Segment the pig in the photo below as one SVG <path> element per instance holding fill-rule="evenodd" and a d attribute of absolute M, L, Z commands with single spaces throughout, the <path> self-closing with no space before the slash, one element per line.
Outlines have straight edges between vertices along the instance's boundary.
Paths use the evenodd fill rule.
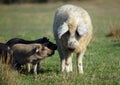
<path fill-rule="evenodd" d="M 32 64 L 34 68 L 34 73 L 36 76 L 37 72 L 37 63 L 41 61 L 41 60 L 47 58 L 45 57 L 49 57 L 52 53 L 52 50 L 45 46 L 41 44 L 16 44 L 12 46 L 11 49 L 11 53 L 13 56 L 13 63 L 12 64 L 15 69 L 15 65 L 17 64 L 22 65 L 26 65 L 27 72 L 30 72 L 30 64 Z"/>
<path fill-rule="evenodd" d="M 81 74 L 83 74 L 83 65 L 82 60 L 88 45 L 90 42 L 92 38 L 92 28 L 93 30 L 91 19 L 87 11 L 80 7 L 74 5 L 68 4 L 66 5 L 64 5 L 57 9 L 55 14 L 53 26 L 53 31 L 56 42 L 57 45 L 60 58 L 60 63 L 62 73 L 64 71 L 71 72 L 72 70 L 72 57 L 73 53 L 75 53 L 77 57 L 77 64 L 78 72 Z"/>
<path fill-rule="evenodd" d="M 10 47 L 4 43 L 0 43 L 0 59 L 2 63 L 6 64 L 10 64 L 11 62 L 11 61 L 10 58 L 11 60 L 10 56 L 11 58 L 10 53 Z"/>
<path fill-rule="evenodd" d="M 56 49 L 57 51 L 57 45 L 50 41 L 48 38 L 44 37 L 42 38 L 41 38 L 34 40 L 27 40 L 20 38 L 13 38 L 7 41 L 6 44 L 7 46 L 11 47 L 16 44 L 35 44 L 35 43 L 39 44 L 43 44 L 43 45 L 48 47 L 48 48 L 52 50 L 52 54 L 49 56 L 52 56 L 55 52 Z M 38 61 L 37 70 L 40 71 L 40 64 Z M 16 66 L 19 71 L 21 68 L 20 66 L 22 65 L 18 64 Z"/>

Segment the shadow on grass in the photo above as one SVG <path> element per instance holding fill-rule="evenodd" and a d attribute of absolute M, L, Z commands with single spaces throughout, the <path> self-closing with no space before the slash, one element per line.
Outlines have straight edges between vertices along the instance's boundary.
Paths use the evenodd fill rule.
<path fill-rule="evenodd" d="M 53 73 L 53 72 L 57 74 L 61 72 L 59 70 L 51 69 L 45 69 L 41 68 L 41 69 L 37 71 L 37 74 L 44 74 L 49 73 Z M 26 69 L 22 69 L 22 72 L 21 70 L 20 74 L 29 75 L 33 75 L 34 73 L 32 68 L 29 74 Z"/>
<path fill-rule="evenodd" d="M 114 47 L 120 47 L 120 43 L 115 43 L 117 44 L 113 44 Z"/>
<path fill-rule="evenodd" d="M 53 72 L 58 72 L 58 71 L 50 69 L 40 69 L 38 72 L 38 74 L 43 74 Z"/>

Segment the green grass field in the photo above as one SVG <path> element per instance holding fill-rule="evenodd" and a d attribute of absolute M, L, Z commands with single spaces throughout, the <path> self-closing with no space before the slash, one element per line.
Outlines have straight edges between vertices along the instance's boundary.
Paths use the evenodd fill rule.
<path fill-rule="evenodd" d="M 69 73 L 61 73 L 60 71 L 59 64 L 60 64 L 59 60 L 59 56 L 57 50 L 56 53 L 51 57 L 46 59 L 41 62 L 41 66 L 42 72 L 37 75 L 37 79 L 35 80 L 34 81 L 33 74 L 24 75 L 16 73 L 18 72 L 8 71 L 0 65 L 0 85 L 120 85 L 120 38 L 108 37 L 105 36 L 111 31 L 109 30 L 113 29 L 120 28 L 120 0 L 90 0 L 92 1 L 87 0 L 89 1 L 75 2 L 67 2 L 70 4 L 72 4 L 80 6 L 87 10 L 91 17 L 93 24 L 94 29 L 92 30 L 94 31 L 93 38 L 86 52 L 83 60 L 84 70 L 84 75 L 80 75 L 77 71 L 76 62 L 76 58 L 74 55 L 73 60 L 73 72 Z M 60 6 L 67 3 L 65 3 L 57 2 L 59 3 L 38 4 L 22 4 L 4 5 L 0 5 L 0 42 L 5 42 L 11 38 L 16 37 L 18 37 L 23 38 L 28 40 L 32 40 L 44 37 L 48 37 L 51 41 L 55 43 L 55 42 L 52 31 L 52 27 L 55 10 Z"/>

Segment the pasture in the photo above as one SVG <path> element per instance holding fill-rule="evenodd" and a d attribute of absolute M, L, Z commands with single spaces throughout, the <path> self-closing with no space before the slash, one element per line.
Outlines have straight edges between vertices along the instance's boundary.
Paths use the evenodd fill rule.
<path fill-rule="evenodd" d="M 77 71 L 76 62 L 75 63 L 76 58 L 74 55 L 73 60 L 73 72 L 69 73 L 61 73 L 60 71 L 59 64 L 60 64 L 59 60 L 59 56 L 57 50 L 56 53 L 51 57 L 46 59 L 41 62 L 41 72 L 38 73 L 36 81 L 35 79 L 34 81 L 33 74 L 24 75 L 16 72 L 11 71 L 9 68 L 5 68 L 6 66 L 0 64 L 0 85 L 120 85 L 120 38 L 110 37 L 106 37 L 106 36 L 111 30 L 112 29 L 120 29 L 120 1 L 118 0 L 87 0 L 89 1 L 75 2 L 67 2 L 67 3 L 72 4 L 83 7 L 83 8 L 87 10 L 91 17 L 93 25 L 93 37 L 91 43 L 90 43 L 83 59 L 83 61 L 84 75 L 80 75 Z M 28 40 L 32 40 L 44 37 L 48 37 L 51 41 L 55 43 L 54 37 L 53 36 L 52 27 L 54 15 L 56 8 L 57 8 L 66 3 L 59 2 L 55 3 L 39 4 L 23 4 L 1 5 L 0 3 L 0 42 L 5 42 L 11 38 L 16 37 L 23 38 Z"/>

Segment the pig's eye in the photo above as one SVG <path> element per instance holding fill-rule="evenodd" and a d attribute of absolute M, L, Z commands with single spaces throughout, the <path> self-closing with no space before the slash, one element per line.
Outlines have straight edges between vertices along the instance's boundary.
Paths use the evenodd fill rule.
<path fill-rule="evenodd" d="M 68 31 L 67 30 L 66 34 L 70 35 L 70 32 Z"/>
<path fill-rule="evenodd" d="M 76 35 L 79 36 L 79 34 L 76 30 Z"/>
<path fill-rule="evenodd" d="M 81 36 L 78 32 L 77 30 L 76 32 L 76 36 L 79 37 Z"/>
<path fill-rule="evenodd" d="M 75 34 L 76 39 L 78 39 L 79 40 L 81 36 L 81 34 L 80 36 L 77 30 Z"/>

